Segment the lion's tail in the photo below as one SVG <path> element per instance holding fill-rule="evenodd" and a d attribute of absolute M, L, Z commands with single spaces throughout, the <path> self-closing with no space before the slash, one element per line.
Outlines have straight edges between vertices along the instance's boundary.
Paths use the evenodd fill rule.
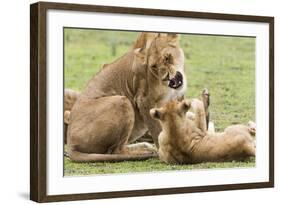
<path fill-rule="evenodd" d="M 78 151 L 70 150 L 68 153 L 71 160 L 75 162 L 111 162 L 130 161 L 145 160 L 151 158 L 157 157 L 157 154 L 137 154 L 139 155 L 133 154 L 135 155 L 127 154 L 106 154 L 86 153 L 80 152 Z"/>

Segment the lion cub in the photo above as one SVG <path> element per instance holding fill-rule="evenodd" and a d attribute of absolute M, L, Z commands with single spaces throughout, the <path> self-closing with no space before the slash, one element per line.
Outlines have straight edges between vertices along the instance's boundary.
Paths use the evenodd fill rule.
<path fill-rule="evenodd" d="M 228 127 L 221 133 L 210 132 L 206 130 L 206 125 L 204 105 L 202 101 L 197 99 L 185 100 L 181 102 L 176 101 L 172 101 L 160 108 L 155 108 L 150 110 L 150 113 L 153 118 L 159 120 L 162 127 L 162 131 L 159 135 L 159 156 L 162 161 L 169 163 L 187 164 L 191 163 L 228 161 L 237 160 L 242 160 L 251 156 L 255 156 L 255 144 L 251 134 L 255 134 L 255 128 L 243 125 L 234 125 Z M 186 116 L 187 111 L 192 107 L 196 118 L 193 120 Z"/>

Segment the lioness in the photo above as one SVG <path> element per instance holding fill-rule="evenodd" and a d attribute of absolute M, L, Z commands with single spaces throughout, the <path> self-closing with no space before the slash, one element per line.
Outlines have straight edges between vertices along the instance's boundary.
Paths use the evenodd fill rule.
<path fill-rule="evenodd" d="M 156 155 L 156 151 L 149 144 L 144 143 L 129 145 L 129 143 L 133 142 L 149 131 L 157 147 L 158 145 L 158 136 L 161 130 L 159 122 L 151 118 L 149 110 L 154 107 L 159 107 L 169 101 L 183 96 L 186 89 L 186 82 L 184 70 L 184 54 L 179 45 L 177 34 L 146 33 L 142 33 L 135 44 L 134 48 L 114 62 L 103 67 L 89 82 L 86 88 L 80 95 L 71 110 L 67 133 L 67 148 L 70 159 L 77 162 L 115 161 L 145 159 Z"/>
<path fill-rule="evenodd" d="M 150 113 L 153 118 L 159 120 L 162 127 L 162 131 L 159 136 L 159 156 L 161 160 L 167 163 L 173 163 L 184 164 L 197 163 L 209 161 L 224 161 L 241 160 L 251 156 L 255 156 L 255 144 L 251 134 L 255 134 L 255 129 L 253 126 L 237 125 L 228 126 L 222 133 L 214 133 L 207 131 L 206 126 L 204 106 L 203 102 L 197 99 L 190 100 L 185 100 L 181 102 L 176 101 L 172 101 L 160 108 L 155 108 L 150 110 Z M 186 116 L 186 112 L 192 107 L 194 108 L 195 120 L 190 119 Z"/>

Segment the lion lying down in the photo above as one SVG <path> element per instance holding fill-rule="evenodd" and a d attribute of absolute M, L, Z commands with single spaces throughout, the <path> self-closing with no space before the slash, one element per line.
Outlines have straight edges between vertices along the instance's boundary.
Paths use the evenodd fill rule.
<path fill-rule="evenodd" d="M 167 163 L 173 163 L 184 164 L 206 162 L 213 162 L 238 160 L 242 160 L 251 156 L 255 156 L 255 143 L 251 135 L 255 135 L 255 126 L 253 122 L 250 126 L 240 125 L 233 125 L 226 128 L 224 132 L 218 133 L 207 131 L 206 126 L 204 105 L 202 101 L 197 99 L 191 100 L 183 100 L 182 102 L 172 101 L 160 108 L 155 108 L 150 110 L 150 113 L 153 118 L 159 120 L 162 127 L 162 131 L 159 135 L 159 159 Z M 186 113 L 192 108 L 195 114 L 195 119 L 190 119 Z"/>

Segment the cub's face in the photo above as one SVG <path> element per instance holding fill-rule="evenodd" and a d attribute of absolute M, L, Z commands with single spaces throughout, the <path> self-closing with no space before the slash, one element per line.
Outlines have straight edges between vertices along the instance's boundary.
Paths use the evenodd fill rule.
<path fill-rule="evenodd" d="M 161 124 L 170 123 L 168 124 L 174 123 L 178 123 L 178 121 L 184 122 L 186 117 L 186 112 L 190 109 L 191 105 L 191 102 L 188 100 L 184 100 L 180 102 L 178 101 L 171 101 L 165 104 L 163 107 L 159 108 L 154 108 L 150 110 L 150 113 L 151 117 L 161 122 Z"/>
<path fill-rule="evenodd" d="M 158 37 L 152 42 L 150 47 L 148 50 L 148 61 L 147 63 L 149 71 L 153 76 L 162 82 L 162 84 L 167 86 L 173 89 L 180 89 L 184 86 L 185 82 L 184 63 L 184 54 L 182 50 L 178 45 L 178 35 L 174 34 L 167 34 L 165 35 L 163 34 Z"/>

